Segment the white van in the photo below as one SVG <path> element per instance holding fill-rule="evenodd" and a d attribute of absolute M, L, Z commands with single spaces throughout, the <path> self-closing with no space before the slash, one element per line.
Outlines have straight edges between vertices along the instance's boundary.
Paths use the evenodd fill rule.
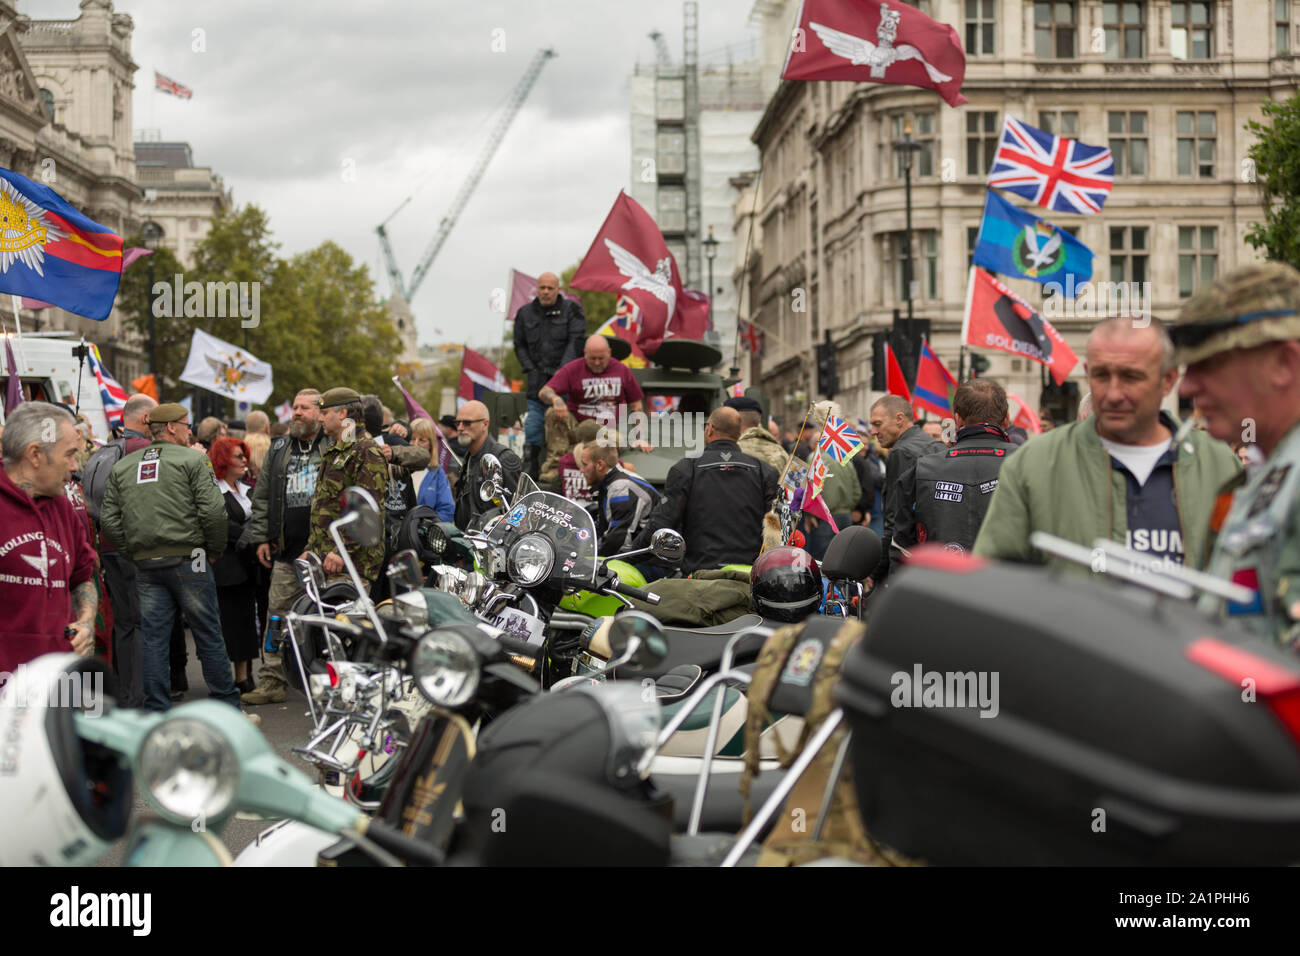
<path fill-rule="evenodd" d="M 24 333 L 21 338 L 12 333 L 3 333 L 13 350 L 23 388 L 24 400 L 48 400 L 59 401 L 80 410 L 92 427 L 94 439 L 106 443 L 113 436 L 106 417 L 100 391 L 89 360 L 80 366 L 80 390 L 78 403 L 78 385 L 79 363 L 73 351 L 80 342 L 69 332 L 50 333 Z M 0 395 L 4 395 L 8 382 L 8 362 L 0 346 Z M 0 422 L 4 412 L 0 410 Z"/>

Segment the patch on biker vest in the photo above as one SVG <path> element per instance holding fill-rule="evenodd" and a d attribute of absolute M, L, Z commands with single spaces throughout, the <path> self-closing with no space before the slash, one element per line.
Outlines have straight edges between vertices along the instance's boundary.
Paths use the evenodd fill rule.
<path fill-rule="evenodd" d="M 808 686 L 821 660 L 824 650 L 823 644 L 818 640 L 809 639 L 802 642 L 795 647 L 788 658 L 782 679 L 801 686 Z"/>
<path fill-rule="evenodd" d="M 1246 517 L 1252 517 L 1261 512 L 1266 510 L 1285 482 L 1292 465 L 1289 463 L 1283 466 L 1273 468 L 1265 476 L 1258 488 L 1254 499 Z"/>
<path fill-rule="evenodd" d="M 960 483 L 937 481 L 935 484 L 935 489 L 934 499 L 941 500 L 960 503 L 963 499 L 964 486 Z"/>
<path fill-rule="evenodd" d="M 998 479 L 994 478 L 994 479 L 980 483 L 979 488 L 980 492 L 985 495 L 990 494 L 995 490 L 998 485 Z"/>

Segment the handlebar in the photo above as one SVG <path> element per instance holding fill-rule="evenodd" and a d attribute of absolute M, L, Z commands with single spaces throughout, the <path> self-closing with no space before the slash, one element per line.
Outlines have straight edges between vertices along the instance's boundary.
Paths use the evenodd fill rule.
<path fill-rule="evenodd" d="M 626 584 L 621 581 L 616 581 L 610 585 L 610 589 L 620 594 L 640 600 L 653 606 L 657 606 L 660 602 L 660 596 L 650 591 Z"/>
<path fill-rule="evenodd" d="M 535 656 L 538 649 L 536 646 L 505 634 L 503 634 L 495 639 L 508 652 L 515 655 L 532 658 Z"/>

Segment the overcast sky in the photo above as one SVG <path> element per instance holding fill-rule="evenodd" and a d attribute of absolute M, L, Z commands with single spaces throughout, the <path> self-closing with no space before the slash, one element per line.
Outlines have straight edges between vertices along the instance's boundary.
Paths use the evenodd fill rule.
<path fill-rule="evenodd" d="M 540 46 L 553 46 L 559 56 L 549 61 L 413 302 L 422 342 L 498 342 L 504 317 L 490 309 L 491 290 L 505 285 L 508 270 L 559 271 L 580 260 L 629 174 L 628 76 L 635 64 L 654 61 L 653 29 L 664 32 L 675 61 L 683 49 L 681 0 L 478 0 L 474 3 L 316 0 L 118 0 L 114 8 L 134 18 L 132 52 L 136 64 L 133 127 L 159 129 L 163 139 L 190 142 L 196 164 L 212 167 L 232 190 L 236 204 L 256 203 L 266 209 L 284 255 L 333 239 L 371 269 L 381 298 L 390 292 L 374 229 L 409 195 L 414 199 L 388 226 L 399 267 L 408 278 L 480 151 L 506 98 Z M 757 31 L 747 24 L 753 0 L 700 0 L 700 49 L 706 57 L 734 44 L 753 50 Z M 72 19 L 80 13 L 78 0 L 18 0 L 19 11 L 35 18 Z M 153 92 L 153 69 L 194 90 L 189 102 Z M 204 52 L 193 51 L 197 29 L 202 29 Z"/>

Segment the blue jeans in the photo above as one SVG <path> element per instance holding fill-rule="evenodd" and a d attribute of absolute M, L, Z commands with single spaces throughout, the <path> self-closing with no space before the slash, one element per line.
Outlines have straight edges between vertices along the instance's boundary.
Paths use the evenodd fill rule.
<path fill-rule="evenodd" d="M 177 608 L 181 609 L 190 625 L 210 696 L 239 708 L 240 696 L 235 684 L 221 629 L 214 574 L 206 564 L 202 571 L 194 571 L 190 558 L 186 557 L 176 567 L 162 569 L 146 569 L 138 567 L 136 578 L 142 635 L 142 664 L 145 710 L 166 711 L 171 707 L 169 653 L 172 624 Z"/>
<path fill-rule="evenodd" d="M 545 445 L 544 418 L 547 406 L 539 400 L 527 399 L 528 410 L 525 422 L 525 444 L 541 447 Z"/>
<path fill-rule="evenodd" d="M 810 554 L 819 562 L 823 559 L 834 535 L 829 524 L 823 520 L 819 520 L 818 526 L 814 529 L 809 530 L 807 522 L 801 519 L 800 528 L 804 531 L 806 540 L 805 549 Z M 852 517 L 850 513 L 832 515 L 838 529 L 842 530 L 852 524 Z"/>

